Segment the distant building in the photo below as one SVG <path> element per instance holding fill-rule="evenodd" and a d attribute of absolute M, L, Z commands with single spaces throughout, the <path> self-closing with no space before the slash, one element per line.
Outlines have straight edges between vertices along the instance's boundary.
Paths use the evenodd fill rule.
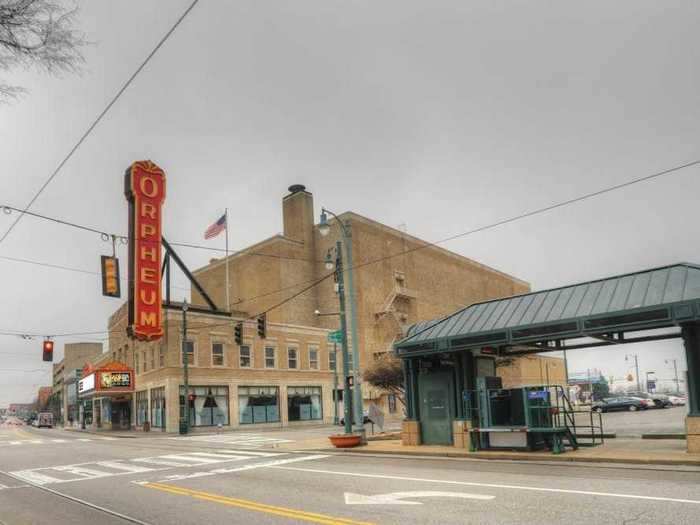
<path fill-rule="evenodd" d="M 38 391 L 37 400 L 37 410 L 42 411 L 46 410 L 49 404 L 49 400 L 51 396 L 53 391 L 53 387 L 50 386 L 46 387 L 40 387 Z"/>
<path fill-rule="evenodd" d="M 77 380 L 85 363 L 96 359 L 103 354 L 103 343 L 79 342 L 77 343 L 66 343 L 64 347 L 64 358 L 53 366 L 53 378 L 52 399 L 56 399 L 55 407 L 52 403 L 56 423 L 62 423 L 66 426 L 77 426 L 78 419 Z"/>
<path fill-rule="evenodd" d="M 552 385 L 558 385 L 566 388 L 566 379 L 565 362 L 563 358 L 538 355 L 529 355 L 524 357 L 503 359 L 496 362 L 496 374 L 503 379 L 503 388 L 513 388 L 523 386 Z"/>

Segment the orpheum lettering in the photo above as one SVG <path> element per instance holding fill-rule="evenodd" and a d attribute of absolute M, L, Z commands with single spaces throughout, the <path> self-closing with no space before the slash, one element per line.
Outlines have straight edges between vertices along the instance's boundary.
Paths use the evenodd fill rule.
<path fill-rule="evenodd" d="M 162 206 L 165 196 L 165 175 L 162 169 L 150 161 L 140 161 L 134 163 L 125 173 L 125 192 L 129 206 L 129 332 L 132 337 L 143 340 L 156 340 L 163 336 L 161 298 L 161 245 L 162 231 L 161 226 Z"/>

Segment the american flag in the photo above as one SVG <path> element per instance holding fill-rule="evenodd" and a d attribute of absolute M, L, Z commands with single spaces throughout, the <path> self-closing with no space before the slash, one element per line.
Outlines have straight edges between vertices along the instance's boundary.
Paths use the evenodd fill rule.
<path fill-rule="evenodd" d="M 225 213 L 214 223 L 207 228 L 204 234 L 204 239 L 206 240 L 211 239 L 219 235 L 223 231 L 227 228 L 227 217 Z"/>

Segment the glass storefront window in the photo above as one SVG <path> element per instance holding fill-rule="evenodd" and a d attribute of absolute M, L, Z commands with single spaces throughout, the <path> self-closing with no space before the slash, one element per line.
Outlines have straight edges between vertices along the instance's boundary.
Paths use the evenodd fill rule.
<path fill-rule="evenodd" d="M 229 390 L 227 386 L 190 386 L 188 398 L 189 400 L 189 424 L 193 427 L 208 426 L 229 425 Z M 184 418 L 184 387 L 180 385 L 180 416 Z"/>
<path fill-rule="evenodd" d="M 145 391 L 136 392 L 135 396 L 136 402 L 136 425 L 141 426 L 148 421 L 148 390 L 143 390 Z"/>
<path fill-rule="evenodd" d="M 238 387 L 239 416 L 239 423 L 244 424 L 278 422 L 280 421 L 278 387 L 267 386 L 269 387 Z"/>
<path fill-rule="evenodd" d="M 288 387 L 288 421 L 318 420 L 322 419 L 322 402 L 321 387 Z"/>
<path fill-rule="evenodd" d="M 156 428 L 161 428 L 165 427 L 165 387 L 151 389 L 151 425 Z"/>

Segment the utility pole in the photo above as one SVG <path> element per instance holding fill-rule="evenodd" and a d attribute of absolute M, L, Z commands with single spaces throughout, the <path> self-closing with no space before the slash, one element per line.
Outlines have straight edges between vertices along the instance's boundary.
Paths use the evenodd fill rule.
<path fill-rule="evenodd" d="M 186 434 L 189 432 L 189 375 L 188 367 L 189 361 L 189 356 L 187 352 L 187 313 L 188 307 L 187 300 L 185 299 L 182 306 L 182 354 L 183 358 L 184 388 L 184 423 L 181 423 L 180 428 L 180 434 Z"/>
<path fill-rule="evenodd" d="M 634 354 L 630 355 L 626 355 L 625 357 L 625 361 L 627 361 L 629 356 L 634 358 L 636 375 L 637 387 L 637 392 L 642 392 L 641 385 L 639 371 L 638 359 L 638 355 L 637 354 Z"/>
<path fill-rule="evenodd" d="M 350 384 L 349 355 L 348 348 L 347 325 L 345 307 L 345 295 L 343 265 L 342 250 L 342 242 L 336 241 L 336 275 L 338 287 L 340 321 L 341 325 L 342 343 L 343 372 L 344 380 L 344 426 L 345 434 L 352 434 L 352 394 Z M 355 389 L 358 386 L 354 385 Z"/>
<path fill-rule="evenodd" d="M 675 359 L 670 360 L 673 362 L 674 368 L 674 373 L 676 388 L 676 394 L 680 394 L 679 380 L 677 366 L 677 360 Z M 669 360 L 665 360 L 665 363 L 668 364 Z"/>

